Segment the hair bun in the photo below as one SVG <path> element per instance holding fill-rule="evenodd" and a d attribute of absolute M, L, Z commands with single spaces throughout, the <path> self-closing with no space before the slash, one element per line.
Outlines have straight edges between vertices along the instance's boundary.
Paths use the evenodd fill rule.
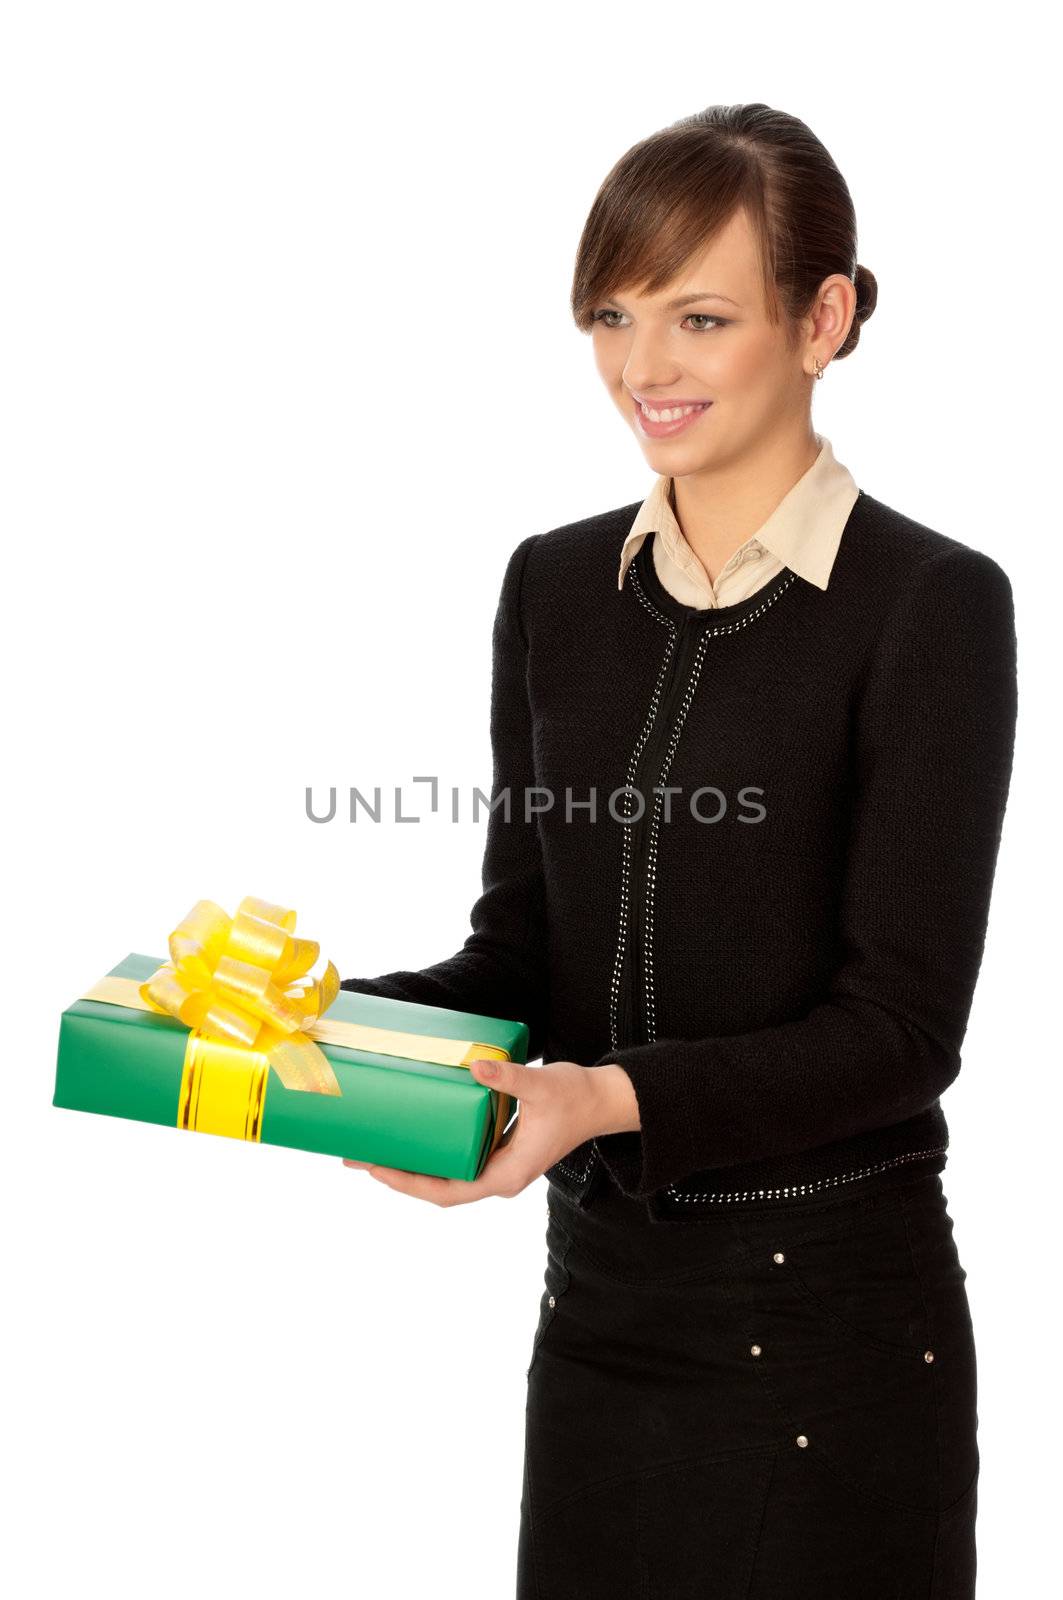
<path fill-rule="evenodd" d="M 856 316 L 862 324 L 876 308 L 878 290 L 877 281 L 873 273 L 865 266 L 858 263 L 855 272 L 855 285 L 857 293 Z"/>
<path fill-rule="evenodd" d="M 877 281 L 873 273 L 866 266 L 858 263 L 855 270 L 854 281 L 856 292 L 856 304 L 852 323 L 847 335 L 841 346 L 835 351 L 833 360 L 850 354 L 857 344 L 861 327 L 871 315 L 876 307 L 878 290 Z"/>

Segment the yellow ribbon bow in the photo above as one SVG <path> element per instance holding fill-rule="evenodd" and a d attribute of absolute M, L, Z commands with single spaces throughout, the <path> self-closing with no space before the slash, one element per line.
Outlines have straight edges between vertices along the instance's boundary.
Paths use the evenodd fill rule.
<path fill-rule="evenodd" d="M 170 960 L 140 986 L 140 995 L 150 1008 L 172 1015 L 193 1031 L 178 1122 L 195 1127 L 199 1075 L 194 1071 L 197 1052 L 205 1062 L 220 1068 L 224 1061 L 252 1072 L 259 1111 L 270 1064 L 286 1088 L 340 1096 L 341 1090 L 330 1062 L 305 1029 L 317 1021 L 333 1002 L 340 988 L 339 972 L 330 960 L 321 979 L 306 978 L 320 953 L 319 943 L 294 937 L 296 913 L 254 897 L 245 897 L 233 918 L 209 899 L 198 901 L 169 936 Z"/>

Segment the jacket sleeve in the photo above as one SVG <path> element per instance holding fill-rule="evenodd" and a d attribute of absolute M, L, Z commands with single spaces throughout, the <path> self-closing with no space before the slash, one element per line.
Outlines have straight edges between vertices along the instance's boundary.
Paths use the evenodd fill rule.
<path fill-rule="evenodd" d="M 853 732 L 854 786 L 845 874 L 838 915 L 844 958 L 827 992 L 799 1020 L 735 1035 L 690 1040 L 666 1039 L 605 1054 L 594 1065 L 619 1062 L 633 1081 L 642 1130 L 598 1136 L 594 1145 L 623 1192 L 638 1199 L 696 1172 L 794 1153 L 912 1118 L 932 1106 L 956 1077 L 985 942 L 991 893 L 1011 776 L 1017 707 L 1016 639 L 1011 585 L 1003 569 L 983 553 L 958 542 L 926 561 L 886 618 L 861 685 Z"/>
<path fill-rule="evenodd" d="M 371 978 L 344 978 L 343 989 L 526 1022 L 530 1033 L 528 1060 L 535 1061 L 543 1052 L 548 1004 L 548 979 L 545 899 L 537 817 L 525 820 L 525 790 L 534 786 L 532 730 L 527 689 L 527 644 L 521 615 L 521 584 L 530 546 L 539 535 L 530 535 L 512 552 L 505 571 L 492 634 L 491 734 L 493 777 L 481 878 L 482 891 L 470 911 L 471 930 L 460 951 L 419 971 L 399 970 Z"/>

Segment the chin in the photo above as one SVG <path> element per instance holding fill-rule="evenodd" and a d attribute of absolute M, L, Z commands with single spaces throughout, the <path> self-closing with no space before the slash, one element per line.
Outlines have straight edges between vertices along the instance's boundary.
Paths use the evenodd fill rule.
<path fill-rule="evenodd" d="M 655 465 L 659 463 L 659 471 L 677 474 L 694 471 L 718 458 L 720 453 L 718 445 L 714 448 L 708 448 L 703 440 L 696 447 L 692 441 L 686 441 L 679 438 L 673 441 L 646 440 L 640 433 L 638 437 L 646 459 Z"/>

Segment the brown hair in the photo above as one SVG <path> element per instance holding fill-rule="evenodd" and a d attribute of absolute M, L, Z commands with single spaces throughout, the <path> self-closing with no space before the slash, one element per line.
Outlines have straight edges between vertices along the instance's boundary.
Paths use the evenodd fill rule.
<path fill-rule="evenodd" d="M 824 278 L 839 272 L 853 280 L 857 295 L 853 323 L 833 359 L 850 354 L 877 302 L 877 281 L 869 269 L 857 262 L 855 211 L 847 185 L 828 151 L 802 120 L 762 103 L 710 106 L 632 145 L 606 176 L 593 203 L 578 246 L 571 297 L 572 312 L 578 329 L 588 332 L 600 303 L 624 285 L 642 286 L 646 294 L 661 291 L 743 206 L 759 243 L 768 316 L 772 323 L 787 319 L 787 337 L 794 338 L 798 320 L 809 313 Z"/>

